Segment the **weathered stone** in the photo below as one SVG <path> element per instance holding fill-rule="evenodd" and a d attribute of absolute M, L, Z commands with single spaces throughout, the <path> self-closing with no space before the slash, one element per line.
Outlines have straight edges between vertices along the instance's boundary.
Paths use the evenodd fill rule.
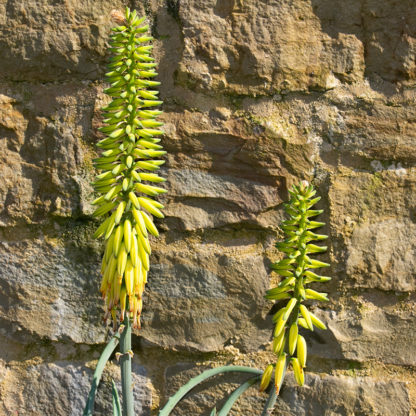
<path fill-rule="evenodd" d="M 277 187 L 272 185 L 264 184 L 259 181 L 255 181 L 228 175 L 219 175 L 207 173 L 194 169 L 182 169 L 180 170 L 168 170 L 167 177 L 170 188 L 169 197 L 174 198 L 176 202 L 169 204 L 166 211 L 167 216 L 174 217 L 184 230 L 211 228 L 245 221 L 256 222 L 257 215 L 274 207 L 281 203 Z"/>
<path fill-rule="evenodd" d="M 189 241 L 187 247 L 182 244 L 178 247 L 170 244 L 159 247 L 149 275 L 148 285 L 146 291 L 142 333 L 143 337 L 158 345 L 167 346 L 184 347 L 206 351 L 212 351 L 220 348 L 233 339 L 245 348 L 255 349 L 264 342 L 264 337 L 269 337 L 270 329 L 261 329 L 268 306 L 263 297 L 269 281 L 263 258 L 259 253 L 256 241 L 242 233 L 235 233 L 228 235 L 218 235 L 206 236 L 203 241 Z"/>
<path fill-rule="evenodd" d="M 189 1 L 181 2 L 179 17 L 184 38 L 184 51 L 179 66 L 178 81 L 188 87 L 204 90 L 220 89 L 239 94 L 269 94 L 281 90 L 287 91 L 332 88 L 334 75 L 344 81 L 357 81 L 363 77 L 364 67 L 364 49 L 362 41 L 354 34 L 344 32 L 332 37 L 322 32 L 319 19 L 310 2 L 297 2 L 289 4 L 281 4 L 275 1 L 265 3 L 258 1 L 216 1 L 212 0 L 196 7 Z"/>
<path fill-rule="evenodd" d="M 415 162 L 414 153 L 414 137 L 415 133 L 414 124 L 416 113 L 415 107 L 410 103 L 415 102 L 414 97 L 410 102 L 402 97 L 392 106 L 392 102 L 384 96 L 381 96 L 370 88 L 368 84 L 363 84 L 352 91 L 364 102 L 358 112 L 355 108 L 337 109 L 337 118 L 336 123 L 329 121 L 323 132 L 324 136 L 338 154 L 338 159 L 343 165 L 371 170 L 368 165 L 375 159 L 381 161 L 386 168 L 398 162 L 411 163 Z M 347 129 L 348 134 L 344 134 Z"/>
<path fill-rule="evenodd" d="M 365 71 L 366 75 L 377 77 L 390 81 L 407 81 L 415 77 L 415 63 L 410 61 L 410 57 L 414 52 L 414 37 L 415 29 L 414 22 L 410 23 L 407 11 L 410 6 L 410 1 L 390 0 L 386 2 L 380 2 L 372 0 L 363 5 L 361 1 L 356 0 L 351 2 L 347 5 L 340 0 L 334 2 L 325 0 L 312 0 L 314 14 L 319 18 L 322 30 L 330 35 L 332 39 L 345 33 L 355 35 L 363 44 L 366 52 L 364 58 Z"/>
<path fill-rule="evenodd" d="M 286 137 L 284 141 L 261 130 L 259 139 L 253 133 L 256 128 L 262 128 L 263 119 L 253 115 L 253 123 L 248 123 L 246 118 L 240 116 L 222 121 L 220 133 L 215 121 L 198 112 L 191 113 L 186 110 L 183 115 L 170 114 L 166 128 L 168 138 L 166 142 L 167 149 L 171 155 L 162 171 L 171 189 L 165 200 L 167 218 L 165 222 L 170 229 L 188 231 L 209 228 L 217 228 L 228 224 L 248 223 L 267 227 L 276 227 L 277 223 L 267 223 L 263 217 L 275 213 L 283 200 L 286 180 L 294 182 L 293 172 L 300 172 L 304 169 L 313 170 L 310 154 L 312 147 L 307 144 L 305 139 L 295 141 Z M 245 106 L 254 114 L 267 112 L 274 121 L 281 114 L 270 101 L 265 103 L 246 102 Z M 294 149 L 289 155 L 285 150 L 286 146 Z"/>
<path fill-rule="evenodd" d="M 25 367 L 9 367 L 3 380 L 3 392 L 6 398 L 2 403 L 2 411 L 6 414 L 17 414 L 27 416 L 36 416 L 40 414 L 48 414 L 60 416 L 78 416 L 82 414 L 91 385 L 93 371 L 80 363 L 72 362 L 62 362 L 58 361 L 54 363 L 45 363 L 29 365 Z M 132 369 L 132 376 L 134 387 L 135 411 L 138 416 L 150 416 L 151 398 L 150 390 L 147 386 L 147 379 L 145 369 L 135 362 Z M 121 393 L 121 386 L 119 372 L 115 366 L 110 366 L 106 370 L 103 380 L 100 384 L 97 395 L 94 414 L 103 416 L 112 413 L 111 388 L 111 378 L 115 379 L 117 388 Z"/>
<path fill-rule="evenodd" d="M 202 298 L 206 297 L 213 298 L 222 299 L 226 297 L 226 292 L 222 280 L 216 275 L 208 270 L 184 264 L 174 264 L 170 266 L 166 264 L 157 264 L 152 267 L 152 291 L 167 298 L 186 298 L 190 299 L 195 298 Z"/>
<path fill-rule="evenodd" d="M 63 87 L 54 85 L 40 86 L 29 85 L 11 89 L 5 88 L 8 95 L 3 95 L 0 100 L 1 115 L 0 128 L 0 136 L 2 140 L 1 172 L 4 179 L 0 186 L 0 203 L 5 207 L 0 214 L 0 224 L 10 226 L 19 223 L 41 223 L 45 221 L 45 216 L 51 215 L 59 217 L 76 217 L 91 213 L 89 201 L 92 196 L 92 189 L 89 183 L 91 179 L 91 158 L 85 150 L 80 138 L 89 134 L 94 103 L 95 90 L 91 87 L 87 87 L 66 83 Z"/>
<path fill-rule="evenodd" d="M 317 315 L 327 324 L 328 331 L 316 331 L 312 333 L 305 331 L 311 354 L 324 358 L 345 359 L 363 362 L 370 360 L 379 360 L 384 363 L 406 365 L 416 365 L 416 359 L 413 353 L 416 340 L 416 335 L 413 328 L 416 317 L 415 312 L 415 302 L 410 299 L 405 299 L 401 296 L 374 294 L 358 297 L 350 297 L 338 299 L 339 303 L 347 305 L 338 311 L 318 311 Z"/>
<path fill-rule="evenodd" d="M 414 238 L 416 230 L 413 220 L 412 207 L 415 203 L 413 190 L 416 182 L 414 169 L 391 168 L 383 169 L 377 164 L 373 164 L 378 170 L 374 173 L 355 173 L 347 171 L 345 175 L 338 176 L 331 186 L 329 196 L 331 204 L 331 232 L 336 239 L 333 244 L 333 256 L 335 269 L 343 286 L 349 286 L 401 291 L 411 291 L 416 289 L 416 282 L 413 264 Z M 356 187 L 357 191 L 351 192 L 352 186 Z"/>
<path fill-rule="evenodd" d="M 281 90 L 329 89 L 341 82 L 360 81 L 366 75 L 391 81 L 414 79 L 415 65 L 411 58 L 414 47 L 414 27 L 405 21 L 406 11 L 410 6 L 409 2 L 390 1 L 388 6 L 373 2 L 366 4 L 364 14 L 360 1 L 353 1 L 347 8 L 340 2 L 315 1 L 284 4 L 273 2 L 227 0 L 219 2 L 213 0 L 197 7 L 190 2 L 181 3 L 179 14 L 185 43 L 178 80 L 188 86 L 203 90 L 218 89 L 241 93 L 263 94 Z M 385 8 L 394 12 L 386 17 Z"/>
<path fill-rule="evenodd" d="M 301 388 L 295 385 L 292 374 L 288 375 L 286 384 L 282 390 L 282 394 L 276 405 L 276 415 L 283 416 L 344 416 L 348 415 L 363 416 L 372 415 L 376 416 L 397 415 L 409 416 L 411 409 L 409 394 L 406 383 L 387 380 L 379 380 L 368 377 L 326 376 L 321 377 L 307 372 L 305 386 Z"/>
<path fill-rule="evenodd" d="M 416 225 L 412 223 L 399 222 L 393 219 L 388 219 L 377 223 L 369 223 L 358 226 L 354 229 L 349 246 L 346 272 L 361 286 L 368 287 L 381 287 L 392 290 L 407 291 L 416 290 L 415 270 L 416 264 L 413 254 L 416 249 Z"/>
<path fill-rule="evenodd" d="M 76 77 L 82 79 L 96 79 L 101 72 L 100 67 L 104 62 L 107 45 L 107 34 L 113 23 L 110 20 L 110 10 L 121 6 L 120 1 L 109 4 L 104 1 L 82 3 L 74 1 L 67 3 L 58 4 L 49 0 L 43 0 L 34 4 L 19 0 L 7 4 L 3 4 L 1 8 L 2 30 L 0 37 L 0 56 L 2 77 L 11 80 L 22 81 L 27 79 L 45 81 L 61 80 Z"/>
<path fill-rule="evenodd" d="M 101 321 L 102 317 L 101 302 L 97 293 L 99 282 L 98 268 L 100 263 L 97 254 L 88 247 L 79 248 L 70 244 L 64 246 L 57 241 L 48 241 L 43 238 L 34 238 L 0 243 L 2 255 L 0 262 L 0 326 L 3 336 L 19 339 L 23 343 L 32 342 L 42 336 L 52 340 L 67 339 L 81 343 L 99 343 L 105 341 L 105 330 Z M 28 338 L 28 333 L 32 334 L 36 338 Z"/>

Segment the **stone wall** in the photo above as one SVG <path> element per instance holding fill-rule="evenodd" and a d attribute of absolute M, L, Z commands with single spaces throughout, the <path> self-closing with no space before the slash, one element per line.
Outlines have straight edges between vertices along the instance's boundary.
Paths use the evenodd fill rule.
<path fill-rule="evenodd" d="M 234 363 L 262 367 L 274 358 L 270 352 L 272 303 L 262 298 L 270 283 L 269 264 L 279 257 L 273 243 L 282 236 L 278 228 L 288 187 L 302 179 L 313 181 L 322 196 L 324 230 L 330 237 L 328 254 L 321 259 L 331 262 L 332 283 L 324 284 L 332 302 L 316 305 L 315 312 L 327 322 L 328 330 L 307 334 L 310 353 L 305 388 L 296 387 L 290 373 L 274 414 L 285 416 L 416 415 L 416 271 L 416 88 L 416 18 L 413 0 L 146 0 L 128 4 L 147 16 L 155 39 L 155 53 L 159 66 L 168 156 L 163 172 L 170 192 L 163 199 L 168 217 L 160 224 L 161 238 L 153 241 L 152 269 L 146 294 L 141 336 L 134 338 L 134 371 L 137 415 L 151 416 L 181 384 L 207 367 Z M 91 216 L 94 145 L 102 107 L 107 38 L 111 24 L 109 10 L 126 6 L 126 2 L 97 0 L 7 0 L 0 3 L 0 227 L 0 334 L 0 415 L 81 415 L 93 369 L 107 338 L 98 292 L 101 245 L 90 237 L 97 224 Z M 220 386 L 196 390 L 174 415 L 209 414 L 211 407 L 242 378 L 222 377 Z M 252 390 L 238 404 L 231 415 L 254 415 L 268 396 Z M 98 396 L 97 415 L 109 415 L 109 379 L 119 377 L 115 361 L 107 370 Z"/>

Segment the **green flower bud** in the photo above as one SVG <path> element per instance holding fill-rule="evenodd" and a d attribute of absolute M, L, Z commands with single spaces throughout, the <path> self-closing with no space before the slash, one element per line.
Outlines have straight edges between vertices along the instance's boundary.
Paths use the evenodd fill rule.
<path fill-rule="evenodd" d="M 284 209 L 290 218 L 282 222 L 281 226 L 286 238 L 275 245 L 286 257 L 271 265 L 273 271 L 284 278 L 277 286 L 268 290 L 264 298 L 278 301 L 289 299 L 286 305 L 273 315 L 273 321 L 276 325 L 274 332 L 273 349 L 279 357 L 276 367 L 276 386 L 279 391 L 284 375 L 287 355 L 292 357 L 296 350 L 296 356 L 291 361 L 298 384 L 303 385 L 304 381 L 303 368 L 306 364 L 306 354 L 307 348 L 305 339 L 299 334 L 299 326 L 313 331 L 314 325 L 320 329 L 326 329 L 325 324 L 309 311 L 303 302 L 310 299 L 322 301 L 328 301 L 327 294 L 304 287 L 311 282 L 325 282 L 331 278 L 319 275 L 310 270 L 329 266 L 329 264 L 310 257 L 311 256 L 325 252 L 328 247 L 316 245 L 310 241 L 323 241 L 327 236 L 314 233 L 310 230 L 323 226 L 322 222 L 310 220 L 324 211 L 311 208 L 319 201 L 321 197 L 314 197 L 316 193 L 313 186 L 304 181 L 297 186 L 293 186 L 289 191 L 290 199 L 288 203 L 284 204 Z"/>

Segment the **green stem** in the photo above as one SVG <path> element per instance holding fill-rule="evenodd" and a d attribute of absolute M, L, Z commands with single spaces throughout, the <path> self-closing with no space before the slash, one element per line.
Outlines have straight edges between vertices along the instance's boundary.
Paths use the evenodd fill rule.
<path fill-rule="evenodd" d="M 218 416 L 227 416 L 228 414 L 235 402 L 247 389 L 260 380 L 260 379 L 259 375 L 248 380 L 234 391 L 229 397 L 224 405 L 218 414 Z"/>
<path fill-rule="evenodd" d="M 119 342 L 120 334 L 117 332 L 110 340 L 105 348 L 102 353 L 97 363 L 96 369 L 94 373 L 91 387 L 83 414 L 83 416 L 92 416 L 93 414 L 95 398 L 96 393 L 103 371 L 106 364 Z"/>
<path fill-rule="evenodd" d="M 261 416 L 270 416 L 272 413 L 274 409 L 275 404 L 277 399 L 276 389 L 274 388 L 272 388 Z"/>
<path fill-rule="evenodd" d="M 121 335 L 120 342 L 120 349 L 121 355 L 120 359 L 123 402 L 123 416 L 134 416 L 134 410 L 133 387 L 132 379 L 131 362 L 131 357 L 130 353 L 131 349 L 131 323 L 127 312 L 124 322 L 125 327 Z"/>
<path fill-rule="evenodd" d="M 177 391 L 174 396 L 170 397 L 164 408 L 160 411 L 159 416 L 168 416 L 182 398 L 190 391 L 196 386 L 207 379 L 215 375 L 228 372 L 242 372 L 256 375 L 261 376 L 263 372 L 262 370 L 254 369 L 249 367 L 237 366 L 224 366 L 222 367 L 214 368 L 206 371 L 191 380 Z"/>

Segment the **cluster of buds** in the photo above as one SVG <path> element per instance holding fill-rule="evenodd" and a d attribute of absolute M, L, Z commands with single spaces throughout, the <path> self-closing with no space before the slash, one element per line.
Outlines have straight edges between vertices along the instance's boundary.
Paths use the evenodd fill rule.
<path fill-rule="evenodd" d="M 272 348 L 277 357 L 276 365 L 270 364 L 265 370 L 261 381 L 260 390 L 266 389 L 271 380 L 273 369 L 275 369 L 275 387 L 278 394 L 282 384 L 289 361 L 292 367 L 297 383 L 302 386 L 304 382 L 304 369 L 306 365 L 307 353 L 307 347 L 305 339 L 299 332 L 299 326 L 314 331 L 314 326 L 320 329 L 326 329 L 325 324 L 302 303 L 306 300 L 328 301 L 327 295 L 306 287 L 307 284 L 314 282 L 327 282 L 331 277 L 321 276 L 311 270 L 329 266 L 329 264 L 310 258 L 312 254 L 325 252 L 327 247 L 313 244 L 310 242 L 324 240 L 328 237 L 311 231 L 325 224 L 310 219 L 320 214 L 324 211 L 311 209 L 320 199 L 320 197 L 314 197 L 316 193 L 313 186 L 304 181 L 299 186 L 294 186 L 289 190 L 290 200 L 284 207 L 290 218 L 281 224 L 281 228 L 284 232 L 286 237 L 284 241 L 276 244 L 279 251 L 285 254 L 285 258 L 273 264 L 272 269 L 284 279 L 277 286 L 267 291 L 266 299 L 278 301 L 289 299 L 285 307 L 281 308 L 272 318 L 275 325 Z"/>
<path fill-rule="evenodd" d="M 121 25 L 112 29 L 110 45 L 111 56 L 106 79 L 112 85 L 104 91 L 113 99 L 103 110 L 104 114 L 104 126 L 99 129 L 106 136 L 96 144 L 101 150 L 101 156 L 94 160 L 95 166 L 100 172 L 93 185 L 96 192 L 101 195 L 92 203 L 98 207 L 92 216 L 105 218 L 94 234 L 95 238 L 103 237 L 105 241 L 105 250 L 101 267 L 102 280 L 100 289 L 106 304 L 106 318 L 111 315 L 115 324 L 124 320 L 126 312 L 133 321 L 133 328 L 139 329 L 142 306 L 142 297 L 147 278 L 151 249 L 147 233 L 159 236 L 151 216 L 163 218 L 162 209 L 163 205 L 152 198 L 166 192 L 163 188 L 151 184 L 165 181 L 156 172 L 165 161 L 157 159 L 166 153 L 162 148 L 159 136 L 164 133 L 158 128 L 163 124 L 155 119 L 162 112 L 149 109 L 161 104 L 157 97 L 158 91 L 149 89 L 161 84 L 151 79 L 156 76 L 154 60 L 150 54 L 152 37 L 144 35 L 148 30 L 148 26 L 141 26 L 144 20 L 139 18 L 127 8 L 124 19 L 117 14 L 116 19 Z"/>

